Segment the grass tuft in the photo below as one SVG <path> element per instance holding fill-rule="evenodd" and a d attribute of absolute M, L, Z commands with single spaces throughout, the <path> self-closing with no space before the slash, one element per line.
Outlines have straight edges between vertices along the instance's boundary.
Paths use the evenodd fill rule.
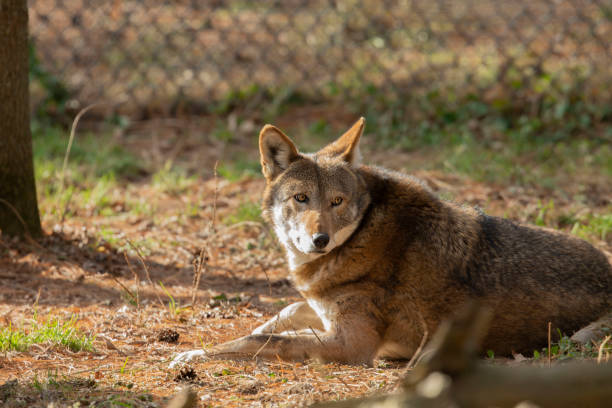
<path fill-rule="evenodd" d="M 188 176 L 185 170 L 173 166 L 172 161 L 167 161 L 164 166 L 152 176 L 152 183 L 154 187 L 160 191 L 173 196 L 178 196 L 196 183 L 196 178 L 192 176 Z"/>
<path fill-rule="evenodd" d="M 247 201 L 240 204 L 234 213 L 228 216 L 224 220 L 224 224 L 236 224 L 242 222 L 250 221 L 257 222 L 263 222 L 260 205 L 257 203 Z"/>
<path fill-rule="evenodd" d="M 60 345 L 65 347 L 74 352 L 81 351 L 92 351 L 94 338 L 84 334 L 77 328 L 77 317 L 73 315 L 68 321 L 61 323 L 59 318 L 39 321 L 36 316 L 30 329 L 22 328 L 15 328 L 10 324 L 6 327 L 0 328 L 0 351 L 27 351 L 32 344 L 45 344 Z"/>

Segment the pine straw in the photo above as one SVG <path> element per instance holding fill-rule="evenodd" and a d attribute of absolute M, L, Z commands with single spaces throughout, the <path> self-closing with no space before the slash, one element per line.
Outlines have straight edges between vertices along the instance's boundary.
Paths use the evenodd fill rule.
<path fill-rule="evenodd" d="M 286 282 L 286 267 L 281 251 L 265 225 L 251 221 L 228 227 L 222 221 L 242 203 L 259 197 L 264 183 L 258 179 L 233 183 L 211 180 L 197 183 L 179 196 L 161 193 L 148 185 L 132 186 L 108 193 L 119 209 L 128 197 L 141 197 L 156 207 L 154 218 L 118 211 L 118 215 L 102 217 L 83 207 L 65 221 L 61 233 L 49 233 L 36 247 L 27 241 L 15 241 L 0 237 L 0 324 L 17 326 L 31 318 L 37 294 L 39 316 L 56 316 L 64 321 L 77 314 L 81 331 L 96 336 L 94 352 L 72 352 L 57 346 L 37 345 L 22 353 L 6 352 L 0 358 L 0 397 L 6 406 L 45 406 L 54 400 L 56 406 L 67 406 L 80 399 L 83 405 L 120 400 L 135 407 L 160 405 L 185 384 L 174 381 L 179 370 L 168 370 L 168 363 L 175 353 L 222 342 L 247 334 L 286 305 L 299 299 L 299 294 Z M 312 402 L 370 395 L 392 389 L 406 363 L 377 362 L 374 368 L 326 364 L 247 360 L 195 362 L 191 365 L 197 376 L 193 383 L 202 406 L 221 404 L 228 407 L 274 404 L 301 406 Z M 431 173 L 421 173 L 433 188 L 452 192 L 456 200 L 487 205 L 496 214 L 523 208 L 514 218 L 527 218 L 525 211 L 537 198 Z M 193 262 L 200 256 L 201 248 L 207 248 L 211 255 L 197 291 L 193 290 Z M 163 329 L 175 329 L 180 335 L 177 343 L 158 342 L 158 333 Z M 122 247 L 130 262 L 118 248 L 127 239 L 138 247 L 150 275 L 149 280 L 137 254 L 128 246 Z M 114 232 L 118 238 L 114 244 L 99 237 L 101 227 Z M 159 281 L 168 289 L 178 308 L 173 315 L 168 305 L 170 299 L 160 288 Z M 197 215 L 186 216 L 186 204 L 197 204 Z M 45 220 L 45 231 L 54 231 L 53 220 Z M 214 210 L 218 221 L 213 231 L 210 221 Z M 607 242 L 594 242 L 601 248 L 611 252 Z M 189 305 L 196 294 L 198 302 L 195 306 Z M 136 295 L 139 302 L 128 303 Z"/>

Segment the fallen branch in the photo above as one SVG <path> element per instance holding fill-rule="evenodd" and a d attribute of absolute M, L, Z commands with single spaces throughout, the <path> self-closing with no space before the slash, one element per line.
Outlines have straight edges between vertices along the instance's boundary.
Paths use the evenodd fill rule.
<path fill-rule="evenodd" d="M 397 395 L 319 404 L 315 406 L 332 408 L 355 407 L 439 407 L 444 406 L 477 407 L 513 407 L 525 400 L 542 407 L 591 407 L 607 406 L 612 399 L 612 364 L 576 363 L 549 367 L 504 367 L 478 362 L 478 349 L 487 327 L 491 313 L 472 304 L 462 315 L 453 320 L 443 323 L 436 333 L 421 362 L 406 378 L 402 384 L 403 392 Z"/>

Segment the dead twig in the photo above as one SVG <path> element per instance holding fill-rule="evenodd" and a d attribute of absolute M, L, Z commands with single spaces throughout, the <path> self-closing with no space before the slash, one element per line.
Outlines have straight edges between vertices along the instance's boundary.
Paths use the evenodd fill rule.
<path fill-rule="evenodd" d="M 197 291 L 199 287 L 200 282 L 203 268 L 206 273 L 208 256 L 204 256 L 205 247 L 203 246 L 200 251 L 199 255 L 195 262 L 194 269 L 194 277 L 192 285 L 192 298 L 191 302 L 194 309 L 196 304 L 197 298 Z"/>
<path fill-rule="evenodd" d="M 126 253 L 125 251 L 123 254 L 127 264 L 128 268 L 132 273 L 136 282 L 136 295 L 137 309 L 139 310 L 140 305 L 139 302 L 139 293 L 140 279 L 138 275 L 132 266 Z"/>
<path fill-rule="evenodd" d="M 135 303 L 138 304 L 138 297 L 128 288 L 114 276 L 111 275 L 111 278 L 125 290 L 128 295 L 132 298 Z"/>
<path fill-rule="evenodd" d="M 47 249 L 43 247 L 37 242 L 32 237 L 23 218 L 21 216 L 18 211 L 11 203 L 4 199 L 0 198 L 0 202 L 7 206 L 15 215 L 20 223 L 22 224 L 24 231 L 26 239 L 33 245 L 38 248 L 44 251 L 47 251 Z"/>
<path fill-rule="evenodd" d="M 153 288 L 156 296 L 162 308 L 165 308 L 165 306 L 159 295 L 151 278 L 150 275 L 148 268 L 144 259 L 138 247 L 133 244 L 128 238 L 125 239 L 128 244 L 135 252 L 145 272 L 148 281 Z"/>
<path fill-rule="evenodd" d="M 604 339 L 600 345 L 598 351 L 597 363 L 600 364 L 602 363 L 605 346 L 607 343 L 612 337 L 612 335 L 607 335 Z M 609 353 L 605 350 L 606 356 L 606 361 L 607 363 L 609 357 Z"/>
<path fill-rule="evenodd" d="M 258 258 L 254 257 L 255 262 L 265 275 L 268 286 L 269 292 L 269 296 L 272 296 L 272 287 L 271 282 L 269 278 L 269 276 L 267 272 L 267 269 L 263 264 Z"/>
<path fill-rule="evenodd" d="M 548 322 L 548 366 L 551 367 L 551 335 L 552 323 L 550 322 Z"/>
<path fill-rule="evenodd" d="M 213 210 L 211 222 L 211 230 L 214 234 L 216 231 L 216 212 L 217 208 L 218 190 L 218 175 L 217 171 L 218 165 L 218 159 L 215 163 L 213 171 L 213 175 L 215 183 L 214 193 L 213 206 Z"/>
<path fill-rule="evenodd" d="M 61 202 L 65 186 L 65 173 L 68 162 L 69 156 L 76 133 L 76 128 L 80 119 L 86 112 L 95 107 L 104 104 L 102 103 L 93 103 L 80 110 L 73 121 L 69 137 L 68 145 L 65 154 L 62 166 L 62 169 L 60 177 L 60 186 L 58 195 Z M 68 205 L 72 196 L 72 193 L 64 204 L 61 213 L 60 224 L 63 229 L 63 225 Z"/>
<path fill-rule="evenodd" d="M 308 327 L 319 342 L 323 348 L 326 348 L 326 345 L 325 345 L 317 334 L 315 330 L 310 326 L 308 326 Z M 346 389 L 350 391 L 351 390 L 349 386 L 344 380 L 342 377 L 338 376 L 337 377 L 342 383 L 346 388 Z"/>
<path fill-rule="evenodd" d="M 427 326 L 423 317 L 421 313 L 418 313 L 420 320 L 421 324 L 423 327 L 424 333 L 420 343 L 415 352 L 408 363 L 405 371 L 412 369 L 417 360 L 421 354 L 424 347 L 427 342 L 429 333 L 428 332 Z"/>
<path fill-rule="evenodd" d="M 268 345 L 271 340 L 271 339 L 273 336 L 273 334 L 270 334 L 270 335 L 266 341 L 256 352 L 253 356 L 253 359 L 257 359 L 256 358 L 261 351 Z"/>

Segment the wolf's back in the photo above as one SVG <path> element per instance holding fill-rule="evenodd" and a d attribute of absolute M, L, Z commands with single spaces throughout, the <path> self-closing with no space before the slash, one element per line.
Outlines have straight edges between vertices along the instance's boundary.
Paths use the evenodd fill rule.
<path fill-rule="evenodd" d="M 516 351 L 521 351 L 521 344 L 533 344 L 545 338 L 547 321 L 568 335 L 612 310 L 612 268 L 604 254 L 583 240 L 553 231 L 520 225 L 504 219 L 482 215 L 478 219 L 480 227 L 479 236 L 469 261 L 453 272 L 453 277 L 475 297 L 484 298 L 495 311 L 494 323 L 496 335 L 489 340 L 501 351 L 507 346 Z M 512 331 L 520 327 L 521 336 Z"/>

